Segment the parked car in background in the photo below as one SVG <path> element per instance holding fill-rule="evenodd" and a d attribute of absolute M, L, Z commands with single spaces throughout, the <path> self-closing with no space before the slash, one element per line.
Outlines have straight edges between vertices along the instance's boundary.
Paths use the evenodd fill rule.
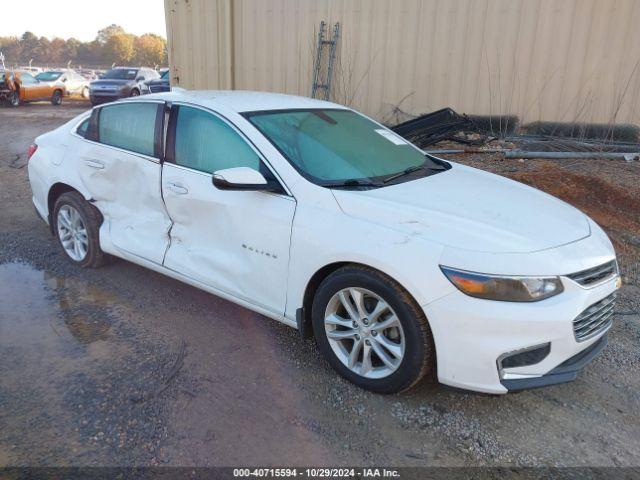
<path fill-rule="evenodd" d="M 160 78 L 148 81 L 146 83 L 150 93 L 155 93 L 166 92 L 171 90 L 169 78 L 169 69 L 160 72 Z"/>
<path fill-rule="evenodd" d="M 52 85 L 61 85 L 64 89 L 65 95 L 80 95 L 85 98 L 89 99 L 89 81 L 75 71 L 66 69 L 62 70 L 53 70 L 42 72 L 36 75 L 36 78 L 42 83 L 48 83 Z"/>
<path fill-rule="evenodd" d="M 12 106 L 16 107 L 22 102 L 26 102 L 48 100 L 54 105 L 61 105 L 64 94 L 64 88 L 63 84 L 52 84 L 48 82 L 41 82 L 29 72 L 17 70 L 16 71 L 4 70 L 0 82 L 0 97 L 6 101 Z"/>
<path fill-rule="evenodd" d="M 45 70 L 44 69 L 40 67 L 24 66 L 22 66 L 17 68 L 18 71 L 27 72 L 28 72 L 35 76 L 36 74 L 40 73 Z"/>
<path fill-rule="evenodd" d="M 90 69 L 82 69 L 78 70 L 78 72 L 82 77 L 90 81 L 97 80 L 98 78 L 98 74 L 96 70 Z"/>
<path fill-rule="evenodd" d="M 582 212 L 552 196 L 518 182 L 426 154 L 380 124 L 344 106 L 307 98 L 257 92 L 169 92 L 100 106 L 37 138 L 29 150 L 28 172 L 37 212 L 49 225 L 64 255 L 79 267 L 99 267 L 110 253 L 220 296 L 299 329 L 303 337 L 313 332 L 319 350 L 338 373 L 363 388 L 387 394 L 408 389 L 425 376 L 434 376 L 447 385 L 494 394 L 569 381 L 605 347 L 620 279 L 613 246 L 604 231 Z"/>
<path fill-rule="evenodd" d="M 93 105 L 114 101 L 123 98 L 136 96 L 149 93 L 149 89 L 145 82 L 159 78 L 158 72 L 153 69 L 144 67 L 116 67 L 106 72 L 101 78 L 90 83 L 90 100 Z"/>

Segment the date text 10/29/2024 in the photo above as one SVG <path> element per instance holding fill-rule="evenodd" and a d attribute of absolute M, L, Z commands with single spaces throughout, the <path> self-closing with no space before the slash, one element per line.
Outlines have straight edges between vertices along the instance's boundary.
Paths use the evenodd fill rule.
<path fill-rule="evenodd" d="M 399 470 L 383 468 L 281 468 L 237 468 L 233 470 L 233 476 L 237 478 L 249 477 L 270 478 L 285 478 L 289 477 L 314 478 L 400 478 Z"/>

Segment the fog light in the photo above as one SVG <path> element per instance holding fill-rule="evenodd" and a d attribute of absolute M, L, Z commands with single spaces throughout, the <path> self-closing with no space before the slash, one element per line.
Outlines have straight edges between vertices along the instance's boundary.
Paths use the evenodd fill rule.
<path fill-rule="evenodd" d="M 546 358 L 550 352 L 551 343 L 547 343 L 545 344 L 531 347 L 511 352 L 506 353 L 500 356 L 497 361 L 500 372 L 504 369 L 534 365 L 540 362 Z"/>

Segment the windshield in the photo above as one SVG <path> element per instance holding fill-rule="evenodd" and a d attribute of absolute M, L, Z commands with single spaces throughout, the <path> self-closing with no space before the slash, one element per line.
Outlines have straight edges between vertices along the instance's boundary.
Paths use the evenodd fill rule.
<path fill-rule="evenodd" d="M 43 72 L 36 75 L 36 78 L 41 81 L 54 81 L 58 79 L 62 74 L 62 72 L 58 72 L 51 71 L 47 72 Z"/>
<path fill-rule="evenodd" d="M 244 114 L 289 161 L 292 165 L 306 177 L 315 183 L 327 186 L 351 181 L 382 182 L 386 178 L 394 176 L 397 182 L 416 178 L 413 173 L 423 169 L 444 170 L 443 166 L 437 163 L 402 138 L 361 115 L 349 110 L 318 109 L 263 112 L 251 112 Z"/>
<path fill-rule="evenodd" d="M 163 79 L 168 79 L 168 77 L 169 71 L 167 71 L 169 70 L 165 71 L 161 74 L 160 78 Z"/>
<path fill-rule="evenodd" d="M 103 75 L 102 79 L 110 79 L 129 80 L 133 80 L 136 78 L 138 70 L 136 69 L 130 69 L 121 68 L 115 69 L 110 70 Z"/>

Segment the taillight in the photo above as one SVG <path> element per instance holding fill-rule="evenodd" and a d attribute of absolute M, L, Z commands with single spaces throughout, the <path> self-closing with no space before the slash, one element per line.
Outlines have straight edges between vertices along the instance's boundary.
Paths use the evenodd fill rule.
<path fill-rule="evenodd" d="M 29 146 L 27 152 L 28 160 L 30 160 L 34 153 L 37 151 L 38 147 L 35 143 Z"/>

